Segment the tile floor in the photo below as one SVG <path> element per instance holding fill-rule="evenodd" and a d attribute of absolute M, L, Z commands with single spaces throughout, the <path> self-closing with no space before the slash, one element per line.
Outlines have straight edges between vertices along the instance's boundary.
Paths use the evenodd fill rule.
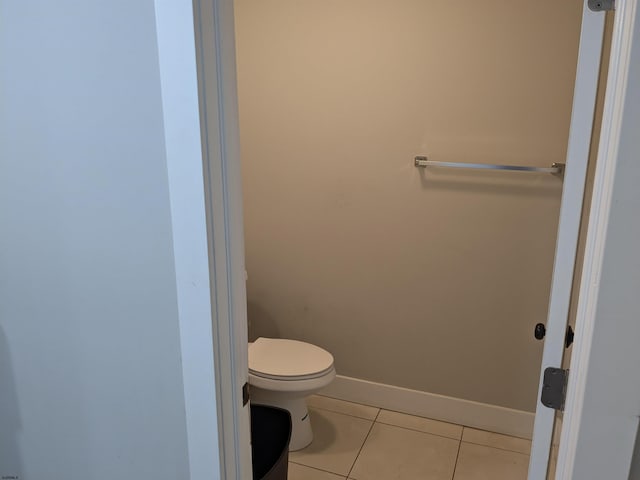
<path fill-rule="evenodd" d="M 289 480 L 521 480 L 526 480 L 529 456 L 530 444 L 528 440 L 482 431 L 447 423 L 319 396 L 311 396 L 308 401 L 314 434 L 314 442 L 304 450 L 289 453 Z"/>

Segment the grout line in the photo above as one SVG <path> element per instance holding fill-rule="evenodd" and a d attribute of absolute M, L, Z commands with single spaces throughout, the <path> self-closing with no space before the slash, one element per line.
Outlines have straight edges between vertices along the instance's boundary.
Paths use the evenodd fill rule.
<path fill-rule="evenodd" d="M 457 450 L 453 473 L 451 479 L 454 480 L 455 480 L 456 471 L 458 463 L 460 451 L 461 449 L 462 441 L 460 441 L 458 446 L 458 450 Z"/>
<path fill-rule="evenodd" d="M 376 423 L 383 425 L 385 425 L 403 429 L 426 434 L 457 441 L 459 442 L 462 441 L 462 435 L 458 438 L 430 432 L 413 428 L 402 426 L 396 424 L 388 423 L 376 420 L 375 424 Z"/>
<path fill-rule="evenodd" d="M 374 419 L 368 418 L 339 411 L 327 408 L 309 405 L 309 409 L 326 411 L 363 420 L 370 421 L 380 424 L 417 432 L 457 441 L 461 441 L 462 437 L 462 431 L 459 438 L 435 433 L 399 425 L 378 420 L 378 418 L 383 409 L 379 409 Z M 464 426 L 447 422 L 440 422 L 464 428 Z M 440 421 L 427 418 L 427 417 L 415 417 L 439 422 Z M 370 407 L 374 409 L 378 407 Z M 466 443 L 472 443 L 471 441 Z M 482 443 L 477 445 L 483 445 Z"/>
<path fill-rule="evenodd" d="M 421 415 L 410 413 L 406 413 L 405 411 L 395 410 L 390 408 L 386 408 L 378 407 L 382 410 L 402 415 L 418 418 L 429 420 L 437 422 L 446 423 L 453 425 L 463 426 L 463 425 L 451 422 L 452 421 L 442 420 L 437 418 Z"/>
<path fill-rule="evenodd" d="M 308 409 L 321 410 L 339 414 L 368 421 L 375 421 L 375 420 L 380 412 L 380 408 L 379 410 L 374 418 L 375 419 L 367 418 L 365 417 L 352 414 L 346 413 L 332 409 L 327 408 L 323 407 L 319 407 L 311 405 L 308 405 Z M 373 408 L 378 408 L 376 407 L 370 407 Z"/>
<path fill-rule="evenodd" d="M 363 448 L 367 441 L 373 428 L 380 413 L 380 409 L 371 424 L 371 425 L 363 442 L 358 451 L 358 453 L 355 458 L 353 463 L 346 477 L 350 479 L 352 471 L 361 453 Z"/>
<path fill-rule="evenodd" d="M 504 447 L 497 446 L 486 443 L 481 443 L 476 441 L 472 441 L 466 440 L 464 434 L 464 430 L 468 429 L 477 430 L 470 427 L 463 427 L 463 432 L 462 436 L 461 441 L 465 443 L 492 448 L 500 450 L 514 453 L 518 453 L 522 455 L 530 456 L 531 446 L 531 441 L 517 437 L 510 436 L 493 432 L 485 431 L 491 434 L 498 435 L 504 437 L 508 437 L 524 441 L 529 441 L 529 453 L 524 453 L 520 451 Z"/>
<path fill-rule="evenodd" d="M 379 407 L 374 405 L 365 404 L 319 394 L 315 394 L 318 396 L 355 405 L 366 406 L 364 407 L 375 408 L 379 410 L 378 414 L 384 410 L 390 412 L 417 418 L 424 419 L 436 422 L 463 427 L 463 429 L 469 429 L 481 431 L 501 436 L 513 438 L 531 442 L 533 440 L 527 437 L 507 434 L 470 425 L 466 425 L 436 418 L 408 413 L 401 411 L 383 407 Z M 312 407 L 315 408 L 319 408 L 323 410 L 333 411 L 335 413 L 341 413 L 345 415 L 352 416 L 369 420 L 370 419 L 333 410 L 321 407 Z M 385 423 L 388 425 L 398 426 L 396 425 Z"/>
<path fill-rule="evenodd" d="M 358 407 L 358 406 L 363 407 L 369 408 L 377 410 L 375 417 L 373 419 L 366 417 L 348 413 L 335 409 L 324 407 L 320 407 L 312 405 L 307 401 L 307 407 L 312 408 L 334 412 L 349 416 L 366 420 L 371 421 L 375 420 L 379 414 L 382 409 L 379 407 L 372 406 L 364 404 L 328 397 L 320 395 L 315 396 L 326 398 L 341 403 L 349 404 Z"/>
<path fill-rule="evenodd" d="M 373 422 L 383 425 L 391 426 L 403 429 L 450 439 L 458 441 L 461 441 L 462 437 L 462 431 L 459 438 L 435 433 L 399 425 L 378 420 L 378 418 L 383 409 L 376 407 L 370 407 L 373 408 L 377 408 L 378 411 L 373 419 L 343 412 L 328 408 L 309 405 L 309 409 L 326 411 L 338 414 Z M 461 427 L 461 428 L 465 428 L 464 426 L 447 422 L 443 422 L 425 417 L 413 416 L 415 417 L 433 421 Z"/>
<path fill-rule="evenodd" d="M 430 417 L 412 414 L 381 407 L 377 407 L 373 405 L 364 404 L 323 395 L 315 394 L 317 396 L 354 405 L 377 409 L 378 411 L 373 421 L 383 424 L 430 434 L 452 439 L 457 440 L 461 440 L 463 435 L 462 431 L 460 439 L 443 435 L 398 425 L 377 420 L 381 412 L 385 411 L 407 416 L 445 424 L 460 427 L 463 429 L 468 429 L 480 431 L 499 436 L 532 442 L 530 438 L 515 436 L 475 427 L 451 422 Z M 328 411 L 366 420 L 372 421 L 372 419 L 366 417 L 348 413 L 329 408 L 309 405 L 310 408 Z M 475 443 L 479 445 L 491 446 L 479 443 Z M 514 451 L 502 448 L 498 448 L 503 450 Z M 475 442 L 466 442 L 470 444 Z"/>
<path fill-rule="evenodd" d="M 521 455 L 530 455 L 530 453 L 525 453 L 503 447 L 498 447 L 494 445 L 488 445 L 487 443 L 471 442 L 468 440 L 464 440 L 464 429 L 469 429 L 476 430 L 519 440 L 531 442 L 531 440 L 520 437 L 516 437 L 502 433 L 493 432 L 490 430 L 483 430 L 473 427 L 469 427 L 456 423 L 446 422 L 432 418 L 409 414 L 372 406 L 353 402 L 347 402 L 355 404 L 377 409 L 378 411 L 373 419 L 339 411 L 329 408 L 309 405 L 309 409 L 320 410 L 359 419 L 377 423 L 391 427 L 401 428 L 405 430 L 410 430 L 413 432 L 424 433 L 438 437 L 446 438 L 460 442 L 469 443 L 483 447 L 495 448 L 497 450 L 503 450 L 507 452 L 519 453 Z M 384 422 L 377 419 L 384 409 L 389 412 L 401 413 L 410 417 L 421 418 L 435 422 L 445 423 L 448 425 L 454 425 L 462 428 L 462 432 L 460 432 L 460 437 L 452 437 L 438 433 L 429 432 L 393 423 Z M 347 400 L 339 400 L 345 402 Z"/>
<path fill-rule="evenodd" d="M 297 462 L 296 461 L 288 460 L 288 463 L 293 463 L 300 466 L 308 468 L 325 473 L 328 473 L 339 477 L 343 477 L 343 475 L 332 471 L 327 470 L 312 466 Z M 348 477 L 344 477 L 345 479 Z"/>
<path fill-rule="evenodd" d="M 531 438 L 521 437 L 514 435 L 510 435 L 502 433 L 484 429 L 468 426 L 462 425 L 463 429 L 467 429 L 472 430 L 483 432 L 502 437 L 512 438 L 525 441 L 531 442 L 532 440 Z"/>
<path fill-rule="evenodd" d="M 315 396 L 330 399 L 339 402 L 347 403 L 357 405 L 369 407 L 371 408 L 382 409 L 382 407 L 379 407 L 375 405 L 362 403 L 349 400 L 345 400 L 341 398 L 333 397 L 321 394 L 315 394 Z"/>
<path fill-rule="evenodd" d="M 525 453 L 515 450 L 513 450 L 501 447 L 498 447 L 481 443 L 466 441 L 462 441 L 462 443 L 465 443 L 479 446 L 483 446 L 489 448 L 495 449 L 512 453 L 515 453 L 526 456 L 530 456 L 530 453 Z"/>

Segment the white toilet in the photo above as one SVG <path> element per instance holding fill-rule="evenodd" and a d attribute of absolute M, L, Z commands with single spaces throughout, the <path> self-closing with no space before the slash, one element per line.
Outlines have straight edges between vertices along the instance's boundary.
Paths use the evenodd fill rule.
<path fill-rule="evenodd" d="M 333 356 L 325 350 L 312 344 L 294 340 L 265 338 L 259 338 L 254 342 L 249 344 L 249 383 L 251 387 L 251 403 L 275 406 L 288 410 L 292 418 L 292 433 L 289 451 L 301 450 L 312 442 L 313 436 L 305 397 L 328 385 L 336 376 Z"/>

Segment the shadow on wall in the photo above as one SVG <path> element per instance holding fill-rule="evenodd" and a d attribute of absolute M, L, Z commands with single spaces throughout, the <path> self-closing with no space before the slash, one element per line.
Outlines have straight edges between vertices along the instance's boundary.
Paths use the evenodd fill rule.
<path fill-rule="evenodd" d="M 1 326 L 0 327 L 0 440 L 0 478 L 4 480 L 19 480 L 22 476 L 21 458 L 18 446 L 18 434 L 20 427 L 20 420 L 15 383 L 10 358 L 8 340 Z"/>
<path fill-rule="evenodd" d="M 259 305 L 248 300 L 247 305 L 248 333 L 249 341 L 251 342 L 255 341 L 258 337 L 280 338 L 280 332 L 273 317 Z"/>

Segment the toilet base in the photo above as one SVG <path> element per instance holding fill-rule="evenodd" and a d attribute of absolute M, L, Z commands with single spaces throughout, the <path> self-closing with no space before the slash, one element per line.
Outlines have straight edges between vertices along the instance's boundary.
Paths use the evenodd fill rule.
<path fill-rule="evenodd" d="M 308 410 L 305 399 L 306 395 L 298 395 L 291 392 L 274 392 L 251 386 L 251 402 L 254 404 L 259 404 L 277 407 L 288 410 L 291 415 L 292 425 L 292 432 L 289 447 L 289 451 L 294 451 L 303 449 L 311 443 L 313 439 L 313 434 Z"/>

